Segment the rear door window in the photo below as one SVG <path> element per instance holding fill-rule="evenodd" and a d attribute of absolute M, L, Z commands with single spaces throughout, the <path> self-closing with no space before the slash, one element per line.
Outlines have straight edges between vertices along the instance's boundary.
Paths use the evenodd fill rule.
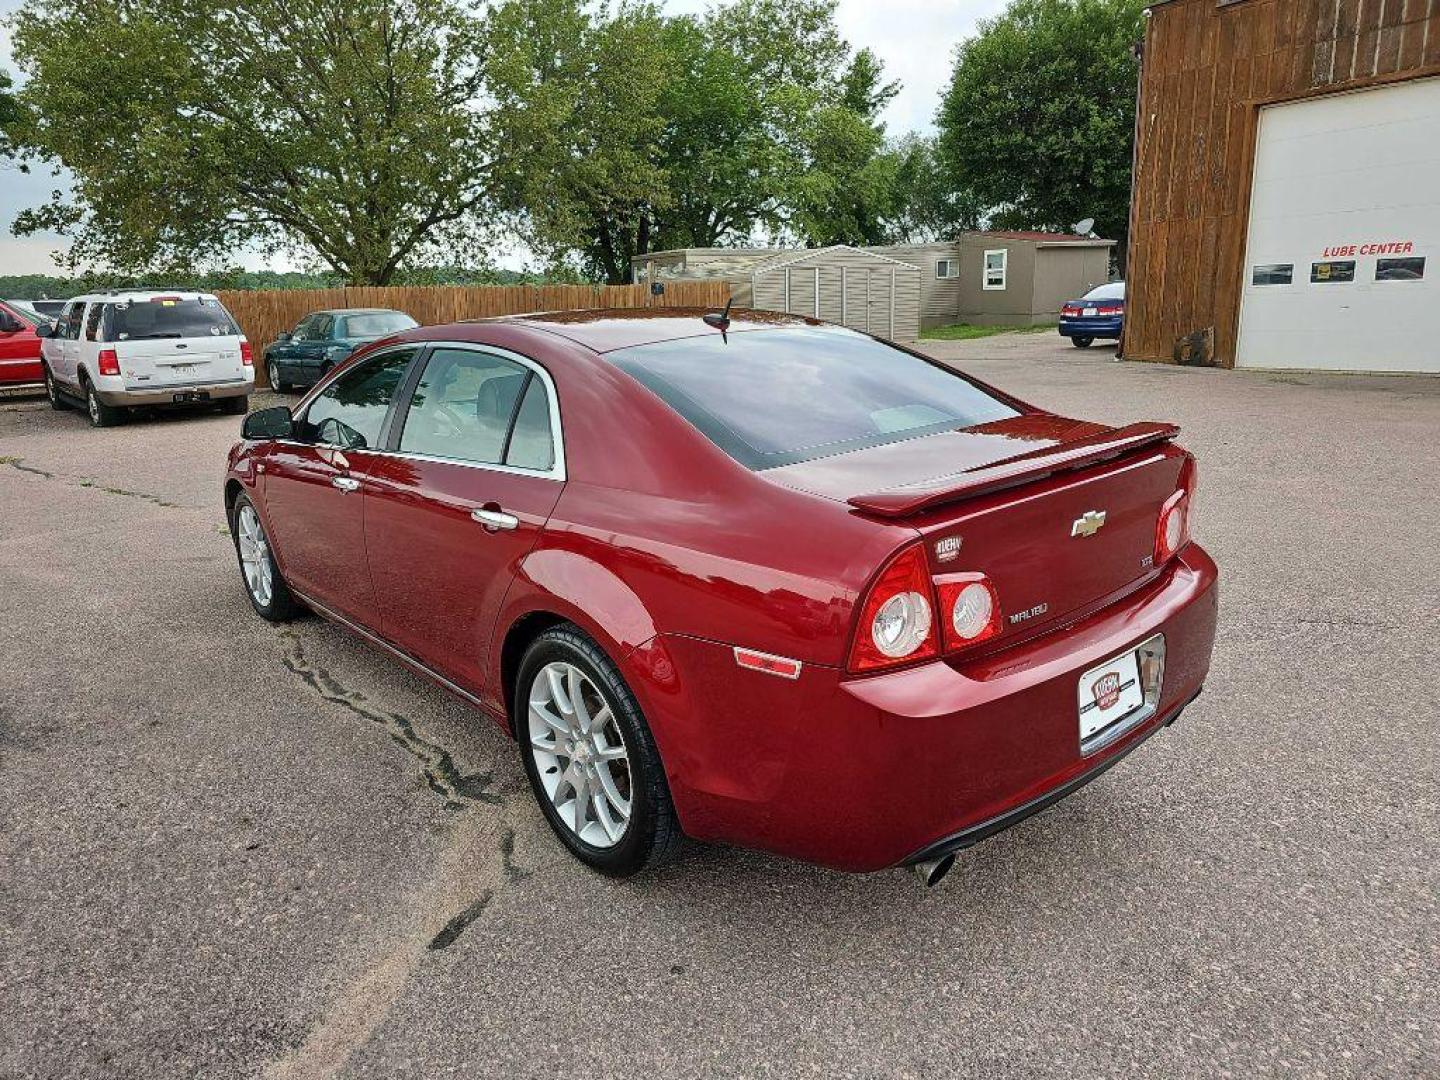
<path fill-rule="evenodd" d="M 90 306 L 88 317 L 86 321 L 85 334 L 85 339 L 89 341 L 99 340 L 99 326 L 105 305 L 96 303 Z"/>
<path fill-rule="evenodd" d="M 346 317 L 343 328 L 338 336 L 351 339 L 373 339 L 413 328 L 418 325 L 415 320 L 400 312 L 368 312 Z"/>
<path fill-rule="evenodd" d="M 415 389 L 407 411 L 398 449 L 405 452 L 482 464 L 504 463 L 508 437 L 531 373 L 526 367 L 500 356 L 473 350 L 438 347 L 430 356 Z"/>
<path fill-rule="evenodd" d="M 118 341 L 221 336 L 239 336 L 238 328 L 225 308 L 215 299 L 158 297 L 150 300 L 121 301 L 110 305 L 110 324 L 107 340 Z"/>
<path fill-rule="evenodd" d="M 838 329 L 809 327 L 707 336 L 634 347 L 607 354 L 612 361 L 658 395 L 731 456 L 752 469 L 764 469 L 1018 416 L 1018 411 L 960 375 L 936 363 L 859 334 Z"/>

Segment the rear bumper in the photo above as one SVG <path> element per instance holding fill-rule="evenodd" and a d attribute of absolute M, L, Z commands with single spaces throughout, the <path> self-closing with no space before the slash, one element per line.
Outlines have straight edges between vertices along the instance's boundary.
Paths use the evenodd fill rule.
<path fill-rule="evenodd" d="M 201 399 L 214 401 L 247 395 L 254 392 L 254 381 L 252 377 L 247 379 L 221 382 L 208 382 L 196 384 L 178 384 L 159 388 L 108 390 L 96 386 L 96 396 L 107 405 L 121 407 L 170 404 L 174 403 L 176 394 L 201 394 Z"/>
<path fill-rule="evenodd" d="M 807 665 L 795 682 L 737 669 L 729 647 L 682 637 L 664 638 L 673 673 L 662 693 L 641 695 L 667 767 L 676 806 L 686 831 L 699 839 L 749 846 L 846 870 L 869 871 L 929 858 L 968 846 L 1041 810 L 1092 780 L 1173 719 L 1199 693 L 1209 669 L 1218 609 L 1217 571 L 1206 552 L 1191 543 L 1161 576 L 1130 596 L 1081 622 L 977 660 L 932 663 L 892 674 L 856 679 L 831 668 Z M 1156 714 L 1090 754 L 1081 753 L 1077 701 L 1080 674 L 1160 633 L 1165 636 L 1167 660 Z"/>
<path fill-rule="evenodd" d="M 1072 337 L 1084 337 L 1110 339 L 1118 339 L 1123 333 L 1124 316 L 1116 318 L 1061 318 L 1059 322 L 1059 332 L 1061 336 Z"/>

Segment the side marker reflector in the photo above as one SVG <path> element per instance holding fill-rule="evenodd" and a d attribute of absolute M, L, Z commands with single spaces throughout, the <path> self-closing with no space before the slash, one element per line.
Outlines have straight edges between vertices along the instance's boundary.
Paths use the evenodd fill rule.
<path fill-rule="evenodd" d="M 795 660 L 744 648 L 734 647 L 734 653 L 737 664 L 741 667 L 793 680 L 798 678 L 802 669 L 802 662 Z"/>

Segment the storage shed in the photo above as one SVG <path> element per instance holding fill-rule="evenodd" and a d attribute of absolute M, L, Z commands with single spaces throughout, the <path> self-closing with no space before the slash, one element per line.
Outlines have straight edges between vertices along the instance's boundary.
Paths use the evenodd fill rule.
<path fill-rule="evenodd" d="M 635 275 L 637 283 L 663 283 L 667 281 L 725 279 L 731 286 L 735 306 L 810 316 L 897 341 L 913 341 L 919 337 L 920 319 L 921 270 L 916 266 L 881 253 L 842 245 L 811 249 L 682 249 L 652 253 L 636 265 Z"/>
<path fill-rule="evenodd" d="M 866 250 L 906 261 L 921 267 L 921 326 L 926 328 L 961 323 L 1004 325 L 1048 324 L 1058 320 L 1061 305 L 1108 281 L 1114 241 L 1063 233 L 992 231 L 972 231 L 959 234 L 954 240 L 926 244 L 873 247 Z"/>

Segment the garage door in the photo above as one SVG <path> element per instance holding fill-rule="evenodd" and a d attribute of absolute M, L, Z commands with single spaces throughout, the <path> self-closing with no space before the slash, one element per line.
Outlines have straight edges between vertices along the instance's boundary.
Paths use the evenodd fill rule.
<path fill-rule="evenodd" d="M 1440 78 L 1268 107 L 1260 115 L 1236 363 L 1248 367 L 1408 372 L 1440 372 Z"/>

